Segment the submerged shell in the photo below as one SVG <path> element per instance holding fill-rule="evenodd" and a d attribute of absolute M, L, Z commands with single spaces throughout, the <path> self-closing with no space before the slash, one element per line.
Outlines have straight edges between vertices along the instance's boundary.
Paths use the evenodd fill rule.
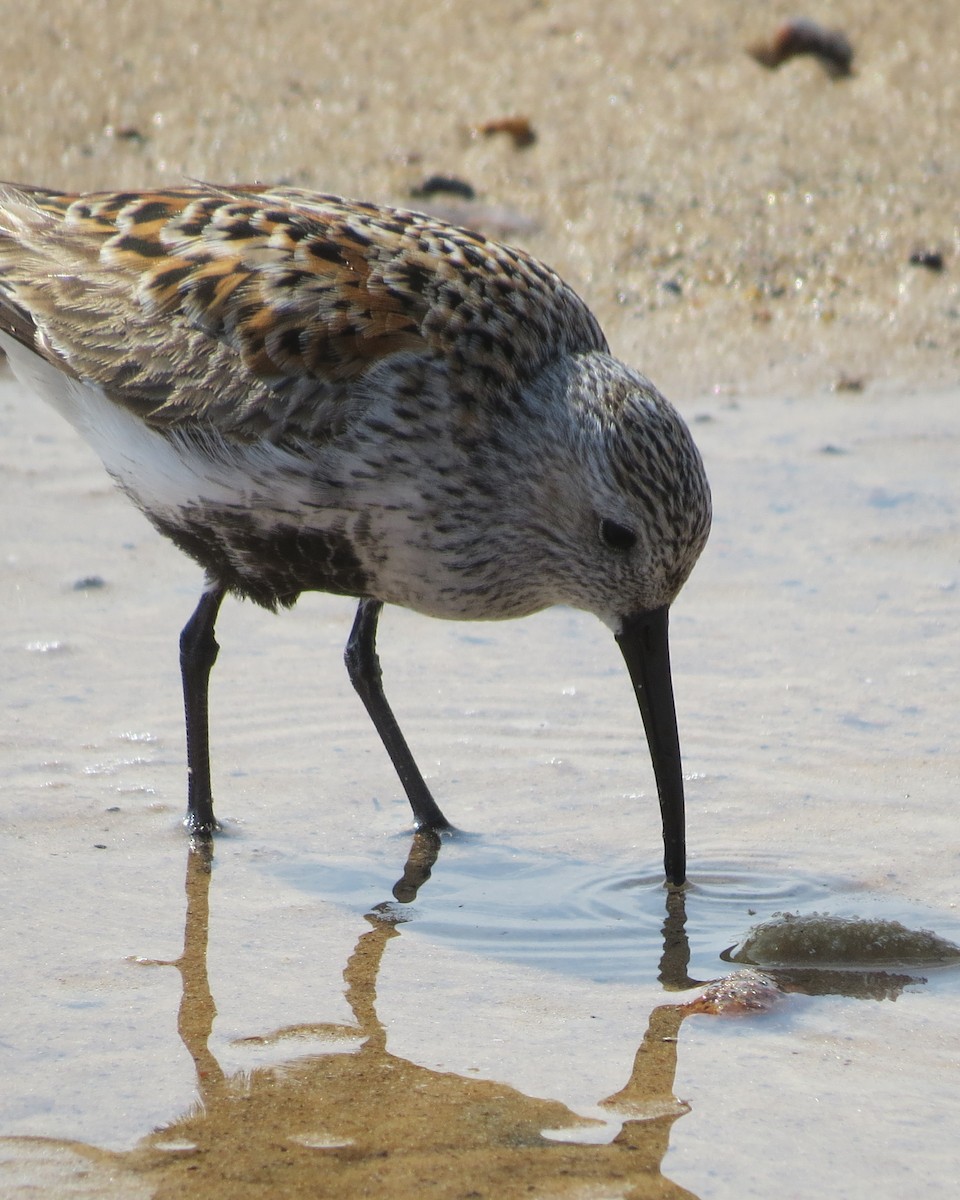
<path fill-rule="evenodd" d="M 767 967 L 889 967 L 920 968 L 960 963 L 960 947 L 929 930 L 910 930 L 897 921 L 874 918 L 867 919 L 838 917 L 816 913 L 806 915 L 779 913 L 770 920 L 754 927 L 739 944 L 723 955 L 725 960 Z"/>

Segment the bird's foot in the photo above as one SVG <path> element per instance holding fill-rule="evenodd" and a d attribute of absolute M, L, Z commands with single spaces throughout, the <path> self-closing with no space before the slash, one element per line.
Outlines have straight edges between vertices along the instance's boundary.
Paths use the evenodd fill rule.
<path fill-rule="evenodd" d="M 184 827 L 190 835 L 192 841 L 210 841 L 214 834 L 221 832 L 223 827 L 219 821 L 213 816 L 212 811 L 206 817 L 189 810 L 183 821 Z"/>

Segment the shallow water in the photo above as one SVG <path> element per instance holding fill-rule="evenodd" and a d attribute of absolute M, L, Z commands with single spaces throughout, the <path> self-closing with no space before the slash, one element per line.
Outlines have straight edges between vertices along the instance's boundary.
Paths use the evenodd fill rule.
<path fill-rule="evenodd" d="M 885 921 L 884 913 L 904 914 L 904 903 L 866 892 L 857 882 L 806 876 L 798 870 L 781 875 L 754 856 L 727 863 L 702 862 L 681 898 L 664 886 L 661 866 L 652 863 L 640 872 L 628 862 L 612 870 L 609 865 L 517 850 L 476 837 L 445 840 L 441 861 L 422 894 L 410 895 L 409 871 L 393 882 L 396 863 L 370 861 L 312 862 L 303 858 L 269 865 L 267 872 L 308 893 L 366 912 L 376 892 L 394 897 L 374 907 L 386 918 L 404 923 L 410 936 L 508 962 L 598 982 L 645 983 L 655 974 L 668 940 L 683 937 L 684 972 L 660 975 L 668 990 L 690 988 L 730 971 L 727 953 L 756 926 L 784 912 L 812 917 L 827 906 L 836 920 L 859 917 L 866 933 L 858 939 L 855 924 L 848 950 L 849 964 L 883 969 L 883 956 L 869 951 L 874 923 Z M 928 966 L 923 939 L 902 937 L 900 951 L 888 964 L 895 967 Z M 809 941 L 827 951 L 834 932 L 826 919 L 809 932 Z M 918 907 L 906 916 L 920 930 L 925 911 Z M 858 946 L 865 947 L 862 964 L 853 954 Z M 943 913 L 926 913 L 944 926 Z"/>
<path fill-rule="evenodd" d="M 303 1186 L 314 1195 L 849 1195 L 942 1189 L 956 1175 L 960 1077 L 955 1031 L 960 972 L 907 963 L 776 976 L 787 994 L 771 1012 L 723 1019 L 686 1010 L 702 985 L 736 969 L 720 955 L 778 911 L 894 921 L 959 942 L 956 705 L 960 675 L 960 504 L 957 393 L 701 401 L 688 407 L 713 480 L 718 518 L 712 544 L 673 612 L 673 653 L 688 789 L 691 882 L 680 908 L 659 883 L 659 819 L 640 722 L 613 639 L 593 619 L 563 611 L 501 626 L 455 626 L 388 612 L 380 636 L 387 688 L 428 779 L 462 834 L 409 865 L 408 809 L 339 661 L 352 606 L 317 596 L 277 619 L 240 604 L 224 608 L 212 704 L 215 785 L 226 827 L 210 874 L 190 858 L 179 825 L 185 777 L 175 639 L 196 598 L 198 575 L 117 496 L 74 436 L 7 383 L 0 392 L 4 713 L 0 742 L 4 979 L 0 1007 L 0 1190 L 4 1195 L 271 1196 Z"/>

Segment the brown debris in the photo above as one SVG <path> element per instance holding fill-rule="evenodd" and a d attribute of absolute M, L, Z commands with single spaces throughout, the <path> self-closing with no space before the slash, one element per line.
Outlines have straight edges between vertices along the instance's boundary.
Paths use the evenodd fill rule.
<path fill-rule="evenodd" d="M 739 1015 L 767 1012 L 785 998 L 783 991 L 770 976 L 748 967 L 712 983 L 696 998 L 683 1006 L 687 1013 L 696 1013 L 714 1015 Z"/>
<path fill-rule="evenodd" d="M 474 134 L 479 136 L 488 137 L 502 133 L 511 137 L 516 149 L 526 148 L 534 144 L 537 139 L 537 135 L 529 119 L 523 116 L 511 116 L 487 121 L 475 127 Z"/>
<path fill-rule="evenodd" d="M 116 126 L 108 125 L 105 130 L 107 135 L 119 141 L 126 141 L 141 145 L 147 141 L 147 137 L 140 129 L 135 126 L 130 125 L 126 126 Z"/>
<path fill-rule="evenodd" d="M 811 55 L 817 58 L 828 74 L 835 78 L 846 77 L 852 73 L 853 48 L 846 34 L 840 30 L 829 30 L 808 18 L 799 17 L 783 22 L 769 40 L 755 42 L 747 47 L 747 52 L 760 64 L 772 70 L 793 57 Z"/>
<path fill-rule="evenodd" d="M 832 391 L 840 393 L 859 393 L 863 391 L 866 385 L 865 379 L 860 376 L 841 373 L 834 382 L 832 386 Z"/>

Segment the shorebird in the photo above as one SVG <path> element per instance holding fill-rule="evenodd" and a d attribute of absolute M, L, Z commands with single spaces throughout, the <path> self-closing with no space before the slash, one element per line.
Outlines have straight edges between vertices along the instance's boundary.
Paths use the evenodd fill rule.
<path fill-rule="evenodd" d="M 310 589 L 355 596 L 360 601 L 345 652 L 347 670 L 398 772 L 419 828 L 449 829 L 414 760 L 384 695 L 375 638 L 383 603 L 451 619 L 514 619 L 559 603 L 594 613 L 611 628 L 624 657 L 642 714 L 662 810 L 665 874 L 674 885 L 685 879 L 684 795 L 668 642 L 668 610 L 708 539 L 711 500 L 701 458 L 681 417 L 645 377 L 612 357 L 589 308 L 554 272 L 526 253 L 414 212 L 281 187 L 241 186 L 75 194 L 10 184 L 0 189 L 0 338 L 16 376 L 60 411 L 99 454 L 109 474 L 156 527 L 203 567 L 206 587 L 180 638 L 188 761 L 187 829 L 204 839 L 218 829 L 211 792 L 207 692 L 216 653 L 215 618 L 228 591 L 276 611 Z"/>

